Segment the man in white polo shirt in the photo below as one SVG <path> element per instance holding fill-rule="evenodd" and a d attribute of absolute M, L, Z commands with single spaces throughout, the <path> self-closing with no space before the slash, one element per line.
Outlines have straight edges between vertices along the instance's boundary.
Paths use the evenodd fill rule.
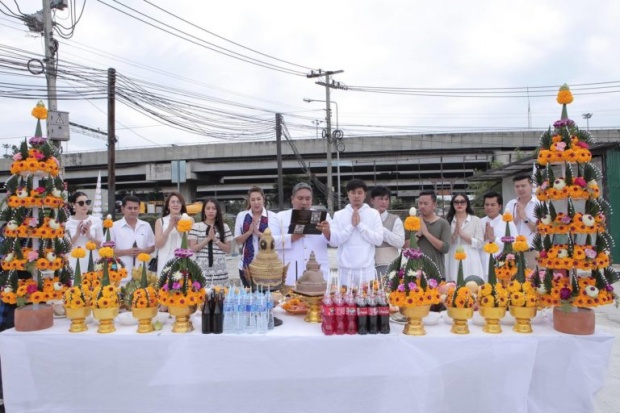
<path fill-rule="evenodd" d="M 136 256 L 141 253 L 151 254 L 155 248 L 155 239 L 153 231 L 149 223 L 145 221 L 138 219 L 140 204 L 139 198 L 128 194 L 122 201 L 122 212 L 124 216 L 121 220 L 115 221 L 112 229 L 111 238 L 114 243 L 114 247 L 115 255 L 122 260 L 128 274 L 126 278 L 121 281 L 122 285 L 126 284 L 131 278 Z"/>
<path fill-rule="evenodd" d="M 484 243 L 495 242 L 499 247 L 498 255 L 503 251 L 504 244 L 502 241 L 502 237 L 506 236 L 506 222 L 502 220 L 503 199 L 502 195 L 495 191 L 489 191 L 483 195 L 484 209 L 486 216 L 480 219 L 484 230 Z M 488 274 L 489 254 L 483 252 L 481 255 L 482 267 L 488 279 Z M 510 221 L 509 225 L 510 231 L 510 235 L 514 237 L 517 235 L 517 229 L 514 223 Z"/>

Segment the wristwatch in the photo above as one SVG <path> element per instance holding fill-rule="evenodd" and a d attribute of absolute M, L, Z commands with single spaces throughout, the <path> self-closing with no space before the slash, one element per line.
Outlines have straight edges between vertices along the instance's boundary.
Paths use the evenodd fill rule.
<path fill-rule="evenodd" d="M 522 221 L 527 224 L 529 224 L 529 222 L 531 221 L 527 220 Z"/>

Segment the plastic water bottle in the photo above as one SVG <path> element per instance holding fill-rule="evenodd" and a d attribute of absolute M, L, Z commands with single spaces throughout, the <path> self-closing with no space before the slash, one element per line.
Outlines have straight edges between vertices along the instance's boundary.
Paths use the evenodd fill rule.
<path fill-rule="evenodd" d="M 266 334 L 268 331 L 268 318 L 267 314 L 268 314 L 266 302 L 266 294 L 259 294 L 259 299 L 257 305 L 257 332 L 260 334 Z"/>
<path fill-rule="evenodd" d="M 246 293 L 244 288 L 240 288 L 239 292 L 236 296 L 236 310 L 234 315 L 235 325 L 234 334 L 242 334 L 245 329 L 244 321 L 245 307 L 245 297 Z"/>
<path fill-rule="evenodd" d="M 234 321 L 235 305 L 233 301 L 233 293 L 234 287 L 230 287 L 230 288 L 224 299 L 223 312 L 223 332 L 226 334 L 230 334 L 234 332 Z"/>
<path fill-rule="evenodd" d="M 273 310 L 274 306 L 273 302 L 273 298 L 270 290 L 268 289 L 266 293 L 266 300 L 267 316 L 267 320 L 268 330 L 273 330 L 274 328 L 274 321 Z"/>
<path fill-rule="evenodd" d="M 252 334 L 256 332 L 255 302 L 253 294 L 251 292 L 246 294 L 244 302 L 245 306 L 244 319 L 244 332 L 248 334 Z"/>

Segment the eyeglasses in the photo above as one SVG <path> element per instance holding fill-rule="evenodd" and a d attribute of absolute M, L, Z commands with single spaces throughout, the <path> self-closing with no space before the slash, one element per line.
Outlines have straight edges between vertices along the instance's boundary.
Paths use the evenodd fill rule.
<path fill-rule="evenodd" d="M 454 199 L 453 204 L 457 205 L 460 204 L 460 205 L 467 204 L 467 201 L 465 200 L 455 200 Z"/>
<path fill-rule="evenodd" d="M 84 206 L 85 205 L 90 206 L 91 204 L 91 200 L 87 200 L 85 201 L 81 200 L 83 201 L 77 201 L 76 204 L 80 206 Z"/>

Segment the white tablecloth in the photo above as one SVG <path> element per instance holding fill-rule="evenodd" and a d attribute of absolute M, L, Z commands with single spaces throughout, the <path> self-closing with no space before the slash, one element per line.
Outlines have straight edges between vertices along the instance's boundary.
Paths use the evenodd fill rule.
<path fill-rule="evenodd" d="M 392 324 L 392 334 L 369 336 L 323 336 L 318 325 L 304 323 L 301 317 L 279 313 L 285 324 L 266 335 L 201 335 L 199 318 L 193 319 L 197 330 L 189 334 L 172 334 L 170 322 L 159 332 L 141 335 L 135 333 L 136 327 L 119 326 L 114 334 L 97 334 L 93 324 L 86 333 L 69 334 L 67 320 L 57 320 L 51 329 L 24 334 L 11 330 L 0 333 L 0 350 L 6 411 L 10 413 L 33 412 L 57 413 L 138 412 L 284 412 L 406 412 L 495 413 L 500 412 L 591 413 L 594 395 L 603 385 L 614 337 L 600 328 L 592 336 L 571 336 L 554 331 L 548 322 L 534 326 L 535 334 L 519 335 L 506 326 L 500 335 L 483 334 L 480 327 L 472 325 L 470 336 L 454 336 L 445 322 L 427 328 L 427 335 L 422 337 L 404 336 L 400 325 Z"/>

